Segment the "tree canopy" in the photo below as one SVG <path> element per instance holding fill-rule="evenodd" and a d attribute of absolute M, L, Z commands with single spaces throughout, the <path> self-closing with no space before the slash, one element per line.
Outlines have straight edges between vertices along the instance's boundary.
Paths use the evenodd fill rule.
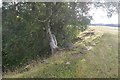
<path fill-rule="evenodd" d="M 3 2 L 2 9 L 2 19 L 3 31 L 2 29 L 3 35 L 3 52 L 2 50 L 3 56 L 3 67 L 6 68 L 15 69 L 16 66 L 18 66 L 22 65 L 26 62 L 32 59 L 36 59 L 37 56 L 43 57 L 42 56 L 50 54 L 51 51 L 49 43 L 49 39 L 47 33 L 47 31 L 48 27 L 46 27 L 49 20 L 49 24 L 51 33 L 55 35 L 57 42 L 58 46 L 61 48 L 67 48 L 71 47 L 72 43 L 72 42 L 76 37 L 77 34 L 81 31 L 83 31 L 87 29 L 87 25 L 89 25 L 90 24 L 91 16 L 87 16 L 88 13 L 90 8 L 89 6 L 94 3 L 90 2 L 16 2 Z M 117 10 L 118 9 L 110 8 L 110 2 L 109 4 L 105 4 L 106 7 L 106 5 L 108 6 L 107 9 L 109 13 Z M 93 5 L 100 6 L 98 3 L 96 4 Z M 116 6 L 116 2 L 115 4 L 113 4 L 111 5 Z M 110 10 L 113 9 L 115 10 Z"/>

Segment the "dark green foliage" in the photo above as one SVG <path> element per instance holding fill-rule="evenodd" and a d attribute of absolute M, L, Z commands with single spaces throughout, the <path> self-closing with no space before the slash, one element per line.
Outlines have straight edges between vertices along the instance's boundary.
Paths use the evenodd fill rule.
<path fill-rule="evenodd" d="M 23 65 L 24 63 L 29 61 L 32 59 L 36 59 L 36 56 L 42 56 L 48 53 L 50 53 L 50 49 L 48 39 L 46 33 L 46 23 L 42 22 L 43 21 L 48 18 L 51 20 L 50 25 L 52 33 L 54 33 L 56 37 L 58 42 L 58 46 L 63 47 L 64 47 L 65 42 L 71 42 L 75 37 L 76 39 L 76 34 L 78 34 L 80 30 L 85 30 L 87 26 L 86 25 L 90 23 L 88 18 L 86 17 L 81 17 L 82 19 L 82 21 L 81 21 L 77 18 L 75 6 L 77 9 L 77 5 L 79 5 L 79 3 L 69 3 L 71 4 L 65 3 L 56 3 L 56 5 L 53 3 L 39 3 L 31 2 L 33 3 L 27 2 L 29 3 L 25 3 L 19 2 L 21 3 L 3 3 L 3 16 L 2 14 L 3 20 L 2 19 L 3 29 L 3 65 L 5 68 L 14 69 L 19 66 Z M 52 15 L 51 17 L 49 12 L 48 12 L 51 8 L 52 10 Z M 83 29 L 80 28 L 85 28 Z"/>

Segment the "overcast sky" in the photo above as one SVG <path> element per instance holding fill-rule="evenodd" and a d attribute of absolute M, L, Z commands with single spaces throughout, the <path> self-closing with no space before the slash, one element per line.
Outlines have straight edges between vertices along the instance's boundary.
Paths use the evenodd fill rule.
<path fill-rule="evenodd" d="M 92 8 L 90 11 L 90 15 L 94 16 L 93 17 L 93 21 L 92 19 L 91 23 L 96 23 L 109 24 L 118 24 L 118 14 L 112 14 L 114 15 L 110 18 L 107 17 L 107 12 L 106 14 L 105 10 L 101 9 L 102 8 L 96 9 L 93 7 Z M 0 8 L 2 4 L 2 0 L 0 0 Z"/>
<path fill-rule="evenodd" d="M 118 14 L 112 14 L 114 15 L 110 18 L 107 17 L 107 12 L 102 8 L 97 8 L 99 9 L 93 8 L 90 10 L 90 15 L 94 16 L 93 17 L 93 21 L 92 19 L 91 23 L 96 23 L 109 24 L 118 24 Z"/>

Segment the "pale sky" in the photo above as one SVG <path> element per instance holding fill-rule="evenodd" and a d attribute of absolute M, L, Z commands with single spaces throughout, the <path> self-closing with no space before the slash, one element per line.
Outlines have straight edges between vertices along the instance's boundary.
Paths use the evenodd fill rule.
<path fill-rule="evenodd" d="M 96 23 L 109 24 L 118 24 L 118 14 L 112 14 L 114 15 L 110 18 L 107 17 L 107 12 L 102 8 L 97 8 L 99 9 L 93 8 L 92 8 L 90 12 L 90 15 L 94 16 L 93 17 L 93 21 L 92 19 L 91 23 Z"/>
<path fill-rule="evenodd" d="M 107 17 L 107 14 L 104 9 L 100 8 L 99 9 L 95 9 L 93 6 L 92 9 L 90 11 L 90 15 L 94 16 L 93 17 L 93 21 L 92 19 L 91 23 L 97 23 L 110 24 L 118 24 L 118 14 L 112 14 L 114 15 L 110 18 Z M 0 0 L 0 8 L 2 5 L 2 0 Z"/>

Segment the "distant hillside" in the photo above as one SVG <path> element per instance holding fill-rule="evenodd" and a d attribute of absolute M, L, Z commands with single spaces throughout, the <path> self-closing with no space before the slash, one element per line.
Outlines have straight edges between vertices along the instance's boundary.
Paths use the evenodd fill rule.
<path fill-rule="evenodd" d="M 120 27 L 120 24 L 92 24 L 90 25 L 97 26 L 109 26 L 116 27 Z"/>

